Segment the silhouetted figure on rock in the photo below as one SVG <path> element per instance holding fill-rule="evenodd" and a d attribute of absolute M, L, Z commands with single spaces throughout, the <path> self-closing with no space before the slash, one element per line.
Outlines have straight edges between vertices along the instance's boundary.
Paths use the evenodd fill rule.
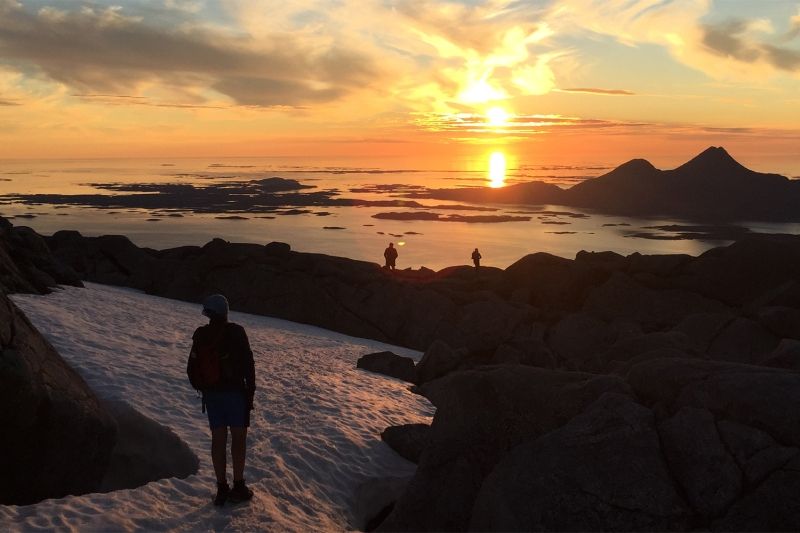
<path fill-rule="evenodd" d="M 389 246 L 385 249 L 384 253 L 385 263 L 385 268 L 395 270 L 395 265 L 398 254 L 397 250 L 394 247 L 393 243 L 389 243 Z"/>
<path fill-rule="evenodd" d="M 215 294 L 204 300 L 202 313 L 210 319 L 209 324 L 198 328 L 193 335 L 193 342 L 187 366 L 187 373 L 193 387 L 202 393 L 203 411 L 207 410 L 212 439 L 211 454 L 217 482 L 217 492 L 214 505 L 222 505 L 227 501 L 235 503 L 251 499 L 254 493 L 247 487 L 243 476 L 246 456 L 246 439 L 255 392 L 255 368 L 253 356 L 245 330 L 239 325 L 228 321 L 228 301 L 223 295 Z M 228 486 L 226 468 L 228 427 L 232 437 L 231 449 L 234 485 L 232 489 Z"/>
<path fill-rule="evenodd" d="M 482 257 L 478 249 L 479 248 L 475 248 L 471 256 L 475 267 L 476 273 L 479 269 L 480 265 L 480 260 Z"/>

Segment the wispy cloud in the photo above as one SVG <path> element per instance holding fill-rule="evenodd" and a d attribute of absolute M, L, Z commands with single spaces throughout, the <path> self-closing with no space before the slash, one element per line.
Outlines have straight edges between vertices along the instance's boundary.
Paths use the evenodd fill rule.
<path fill-rule="evenodd" d="M 562 92 L 567 92 L 584 93 L 604 95 L 621 96 L 631 96 L 637 94 L 631 91 L 618 89 L 589 88 L 563 88 L 558 90 Z"/>
<path fill-rule="evenodd" d="M 800 50 L 779 46 L 765 42 L 761 42 L 753 38 L 751 28 L 759 21 L 733 20 L 714 25 L 703 25 L 703 43 L 712 53 L 724 57 L 728 57 L 746 63 L 765 62 L 778 69 L 789 71 L 800 70 Z M 791 35 L 799 29 L 794 27 L 789 34 Z"/>
<path fill-rule="evenodd" d="M 106 105 L 123 106 L 141 106 L 188 109 L 226 109 L 231 106 L 220 106 L 197 104 L 192 104 L 174 103 L 155 101 L 145 96 L 127 95 L 95 94 L 74 94 L 71 96 L 96 103 L 101 103 Z"/>
<path fill-rule="evenodd" d="M 632 128 L 637 128 L 650 125 L 645 123 L 631 121 L 627 122 L 588 118 L 572 117 L 556 115 L 519 115 L 509 118 L 507 122 L 501 125 L 492 124 L 482 115 L 465 113 L 455 114 L 420 114 L 416 121 L 417 125 L 429 131 L 438 132 L 462 132 L 470 135 L 464 138 L 471 141 L 471 135 L 478 133 L 491 134 L 498 136 L 522 136 L 539 134 L 558 130 L 575 129 L 603 129 L 619 127 Z"/>

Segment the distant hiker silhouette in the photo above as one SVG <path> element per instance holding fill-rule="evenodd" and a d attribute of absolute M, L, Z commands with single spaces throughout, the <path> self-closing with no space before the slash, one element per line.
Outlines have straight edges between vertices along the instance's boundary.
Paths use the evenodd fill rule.
<path fill-rule="evenodd" d="M 477 272 L 480 266 L 480 260 L 482 257 L 478 249 L 479 248 L 475 248 L 471 255 L 476 271 Z"/>
<path fill-rule="evenodd" d="M 202 314 L 210 319 L 209 324 L 198 328 L 193 335 L 193 342 L 187 366 L 187 372 L 191 385 L 202 393 L 203 412 L 207 411 L 212 440 L 211 451 L 213 465 L 217 481 L 217 492 L 214 505 L 222 505 L 227 501 L 235 503 L 251 499 L 254 493 L 247 487 L 243 476 L 246 456 L 246 439 L 255 391 L 255 368 L 253 356 L 245 330 L 239 325 L 228 321 L 228 301 L 223 295 L 215 294 L 204 300 Z M 227 454 L 227 437 L 229 426 L 232 439 L 231 448 L 234 487 L 230 488 L 227 482 L 226 464 Z"/>
<path fill-rule="evenodd" d="M 389 246 L 385 249 L 384 253 L 385 263 L 385 268 L 395 270 L 395 263 L 398 256 L 398 252 L 394 247 L 393 243 L 389 243 Z"/>

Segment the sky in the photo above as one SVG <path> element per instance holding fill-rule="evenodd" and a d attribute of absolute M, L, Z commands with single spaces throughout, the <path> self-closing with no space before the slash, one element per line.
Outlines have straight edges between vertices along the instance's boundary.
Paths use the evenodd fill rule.
<path fill-rule="evenodd" d="M 738 159 L 761 171 L 800 167 L 800 0 L 484 0 L 441 1 L 425 0 L 94 0 L 0 0 L 0 158 L 50 158 L 258 156 L 382 157 L 441 161 L 441 166 L 468 154 L 501 149 L 523 162 L 617 161 L 641 156 L 665 167 L 681 163 L 708 146 L 724 146 Z"/>

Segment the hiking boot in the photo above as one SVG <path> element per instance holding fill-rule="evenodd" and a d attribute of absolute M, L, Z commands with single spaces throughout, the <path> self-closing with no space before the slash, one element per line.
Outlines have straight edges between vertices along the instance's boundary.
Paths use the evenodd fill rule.
<path fill-rule="evenodd" d="M 237 503 L 250 500 L 253 496 L 253 491 L 246 486 L 244 480 L 234 481 L 234 486 L 228 494 L 228 500 L 232 503 Z"/>
<path fill-rule="evenodd" d="M 217 493 L 213 503 L 217 506 L 221 506 L 224 505 L 230 494 L 231 490 L 227 482 L 223 483 L 217 482 Z"/>

